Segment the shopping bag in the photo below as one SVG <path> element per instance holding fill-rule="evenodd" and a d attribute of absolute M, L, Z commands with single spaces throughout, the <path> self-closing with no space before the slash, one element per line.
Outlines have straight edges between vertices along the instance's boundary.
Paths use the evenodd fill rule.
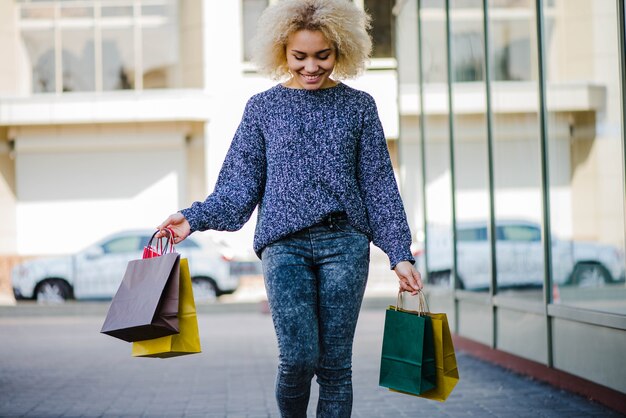
<path fill-rule="evenodd" d="M 397 306 L 389 306 L 386 312 L 380 368 L 379 385 L 393 390 L 417 395 L 433 389 L 436 385 L 433 331 L 431 318 L 426 315 L 423 307 L 418 311 L 412 311 L 404 310 L 401 305 L 401 294 L 399 294 Z M 423 305 L 420 298 L 420 307 Z"/>
<path fill-rule="evenodd" d="M 436 376 L 436 387 L 420 394 L 408 393 L 410 392 L 395 390 L 399 392 L 437 401 L 444 402 L 452 392 L 459 380 L 459 376 L 454 348 L 449 324 L 445 313 L 433 313 L 427 312 L 426 314 L 431 320 L 433 331 L 435 356 Z"/>
<path fill-rule="evenodd" d="M 200 342 L 195 305 L 190 274 L 187 259 L 180 259 L 180 284 L 178 316 L 180 333 L 175 335 L 166 336 L 154 339 L 133 342 L 132 349 L 132 355 L 135 357 L 152 357 L 165 358 L 201 352 Z"/>
<path fill-rule="evenodd" d="M 429 313 L 427 314 L 431 319 L 433 329 L 435 354 L 436 376 L 436 388 L 418 395 L 421 397 L 442 402 L 446 400 L 458 382 L 459 378 L 456 357 L 452 340 L 451 333 L 446 313 Z"/>
<path fill-rule="evenodd" d="M 123 279 L 111 303 L 101 331 L 103 333 L 129 342 L 145 340 L 179 333 L 178 316 L 179 283 L 180 265 L 180 255 L 176 253 L 169 253 L 157 257 L 135 260 L 129 262 Z M 154 236 L 148 244 L 148 248 Z"/>

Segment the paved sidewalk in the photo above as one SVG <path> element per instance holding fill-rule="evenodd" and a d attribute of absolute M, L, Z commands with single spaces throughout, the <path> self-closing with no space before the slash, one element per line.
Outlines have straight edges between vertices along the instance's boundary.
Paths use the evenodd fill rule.
<path fill-rule="evenodd" d="M 278 417 L 273 392 L 276 363 L 276 347 L 270 316 L 248 307 L 247 312 L 237 312 L 232 307 L 199 314 L 203 354 L 170 359 L 135 359 L 130 357 L 130 345 L 99 333 L 103 317 L 95 314 L 44 316 L 9 316 L 5 314 L 0 317 L 0 417 Z M 354 417 L 616 417 L 621 415 L 585 399 L 511 373 L 458 352 L 461 381 L 447 402 L 440 403 L 388 392 L 377 385 L 384 308 L 369 308 L 362 312 L 355 343 L 354 368 Z M 308 413 L 313 417 L 317 398 L 315 388 Z"/>

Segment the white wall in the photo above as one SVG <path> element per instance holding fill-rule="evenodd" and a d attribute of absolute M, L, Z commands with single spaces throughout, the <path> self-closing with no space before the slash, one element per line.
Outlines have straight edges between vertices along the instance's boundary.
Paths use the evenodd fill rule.
<path fill-rule="evenodd" d="M 22 255 L 67 253 L 75 251 L 110 233 L 126 229 L 153 228 L 161 222 L 164 215 L 176 211 L 185 193 L 186 180 L 185 167 L 186 154 L 183 127 L 177 124 L 137 125 L 97 126 L 92 125 L 56 127 L 24 128 L 17 130 L 16 141 L 17 237 L 17 252 Z"/>
<path fill-rule="evenodd" d="M 0 50 L 2 58 L 0 61 L 0 95 L 5 94 L 14 94 L 17 90 L 17 82 L 18 76 L 16 62 L 18 47 L 17 42 L 18 36 L 16 24 L 16 8 L 13 0 L 10 1 L 0 1 Z"/>

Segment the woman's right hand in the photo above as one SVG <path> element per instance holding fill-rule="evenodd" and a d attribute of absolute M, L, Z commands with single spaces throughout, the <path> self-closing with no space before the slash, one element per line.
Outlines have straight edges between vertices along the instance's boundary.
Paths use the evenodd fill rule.
<path fill-rule="evenodd" d="M 163 230 L 170 229 L 174 236 L 174 243 L 177 244 L 184 240 L 190 233 L 191 229 L 190 225 L 184 216 L 179 212 L 171 215 L 156 228 L 160 231 L 156 236 L 156 238 L 166 237 L 169 235 Z"/>

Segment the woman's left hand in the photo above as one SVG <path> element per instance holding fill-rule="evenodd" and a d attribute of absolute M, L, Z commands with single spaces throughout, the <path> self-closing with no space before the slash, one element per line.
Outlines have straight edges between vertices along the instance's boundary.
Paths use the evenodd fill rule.
<path fill-rule="evenodd" d="M 412 295 L 416 295 L 420 291 L 423 289 L 423 285 L 420 273 L 416 270 L 412 263 L 408 261 L 401 261 L 393 268 L 398 277 L 400 282 L 400 289 L 403 291 L 411 292 Z"/>

